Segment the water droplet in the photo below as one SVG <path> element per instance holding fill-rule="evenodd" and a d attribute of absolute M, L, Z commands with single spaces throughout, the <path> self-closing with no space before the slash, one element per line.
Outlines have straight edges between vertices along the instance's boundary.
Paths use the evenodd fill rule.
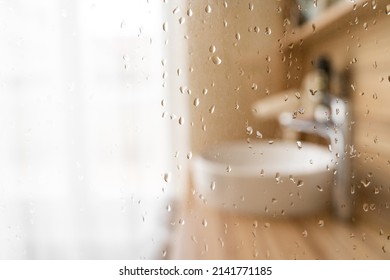
<path fill-rule="evenodd" d="M 240 40 L 241 38 L 241 36 L 239 32 L 238 31 L 235 35 L 236 40 Z"/>
<path fill-rule="evenodd" d="M 366 188 L 370 185 L 371 181 L 366 181 L 368 180 L 365 181 L 361 180 L 361 184 L 362 184 L 364 188 Z"/>
<path fill-rule="evenodd" d="M 129 61 L 129 55 L 125 54 L 122 56 L 122 59 L 127 62 Z"/>
<path fill-rule="evenodd" d="M 211 53 L 215 53 L 216 51 L 216 47 L 213 45 L 212 44 L 209 48 L 209 52 Z"/>
<path fill-rule="evenodd" d="M 260 172 L 260 176 L 263 177 L 264 177 L 264 169 L 261 169 Z"/>
<path fill-rule="evenodd" d="M 252 90 L 257 90 L 258 89 L 258 85 L 255 83 L 253 83 L 251 87 Z"/>
<path fill-rule="evenodd" d="M 202 221 L 202 225 L 205 227 L 207 227 L 208 224 L 206 219 L 203 219 Z"/>
<path fill-rule="evenodd" d="M 363 23 L 363 28 L 366 30 L 368 30 L 368 23 L 366 22 Z"/>
<path fill-rule="evenodd" d="M 298 180 L 297 183 L 297 187 L 302 187 L 304 185 L 304 181 L 302 180 Z"/>
<path fill-rule="evenodd" d="M 366 212 L 368 212 L 369 209 L 369 205 L 366 203 L 364 203 L 363 206 L 363 210 Z"/>
<path fill-rule="evenodd" d="M 253 11 L 254 9 L 254 5 L 251 3 L 249 3 L 249 11 Z"/>
<path fill-rule="evenodd" d="M 184 24 L 185 22 L 185 18 L 184 17 L 180 17 L 178 21 L 179 21 L 179 24 Z"/>
<path fill-rule="evenodd" d="M 256 228 L 258 227 L 258 222 L 256 219 L 253 223 L 253 227 Z"/>
<path fill-rule="evenodd" d="M 180 12 L 180 8 L 179 7 L 175 7 L 177 8 L 173 8 L 175 9 L 171 12 L 174 14 L 176 14 Z"/>
<path fill-rule="evenodd" d="M 184 118 L 182 117 L 180 117 L 178 121 L 180 125 L 183 125 L 184 123 Z"/>
<path fill-rule="evenodd" d="M 193 102 L 193 104 L 195 107 L 199 106 L 200 102 L 200 99 L 199 98 L 195 98 Z"/>
<path fill-rule="evenodd" d="M 301 94 L 299 92 L 295 92 L 295 95 L 297 99 L 300 99 L 301 98 Z"/>
<path fill-rule="evenodd" d="M 193 155 L 192 156 L 192 152 L 188 152 L 187 155 L 187 159 L 190 160 L 191 159 Z"/>
<path fill-rule="evenodd" d="M 320 185 L 316 185 L 316 186 L 318 190 L 318 191 L 322 192 L 323 190 L 323 189 Z"/>
<path fill-rule="evenodd" d="M 265 35 L 271 35 L 272 33 L 272 31 L 270 27 L 266 27 L 265 30 Z"/>
<path fill-rule="evenodd" d="M 271 199 L 272 203 L 277 203 L 278 202 L 276 198 L 273 198 Z"/>
<path fill-rule="evenodd" d="M 198 242 L 195 236 L 193 235 L 192 234 L 191 239 L 195 244 L 198 244 Z"/>
<path fill-rule="evenodd" d="M 123 19 L 120 24 L 120 28 L 123 29 L 126 27 L 126 23 Z"/>
<path fill-rule="evenodd" d="M 277 184 L 282 182 L 280 175 L 280 174 L 278 171 L 275 175 L 275 179 Z"/>
<path fill-rule="evenodd" d="M 172 208 L 171 210 L 171 206 L 169 203 L 166 208 L 167 211 L 170 212 L 171 212 Z"/>
<path fill-rule="evenodd" d="M 162 26 L 163 30 L 163 31 L 167 32 L 168 30 L 168 23 L 166 22 L 164 22 Z"/>
<path fill-rule="evenodd" d="M 209 113 L 212 114 L 215 112 L 215 105 L 212 105 L 209 109 Z"/>
<path fill-rule="evenodd" d="M 305 229 L 302 233 L 302 236 L 306 238 L 308 235 L 307 229 L 306 231 Z"/>
<path fill-rule="evenodd" d="M 216 186 L 216 185 L 215 181 L 212 181 L 210 185 L 210 188 L 213 192 L 215 190 Z"/>
<path fill-rule="evenodd" d="M 253 132 L 253 128 L 250 126 L 249 125 L 246 129 L 246 133 L 247 135 L 251 135 Z"/>
<path fill-rule="evenodd" d="M 208 91 L 207 87 L 206 89 L 205 87 L 202 92 L 204 94 L 202 95 L 207 95 Z"/>
<path fill-rule="evenodd" d="M 166 250 L 163 250 L 162 252 L 162 256 L 165 257 L 166 257 L 167 253 Z"/>
<path fill-rule="evenodd" d="M 298 149 L 302 149 L 302 145 L 301 141 L 298 141 L 296 142 Z"/>
<path fill-rule="evenodd" d="M 212 61 L 215 65 L 220 65 L 222 62 L 221 58 L 215 55 L 214 57 L 213 55 L 211 59 Z"/>
<path fill-rule="evenodd" d="M 187 11 L 187 14 L 190 18 L 193 14 L 193 12 L 191 8 L 190 7 Z"/>
<path fill-rule="evenodd" d="M 184 225 L 185 224 L 185 220 L 181 219 L 179 219 L 179 223 L 180 225 Z"/>
<path fill-rule="evenodd" d="M 169 173 L 165 173 L 163 176 L 163 178 L 165 182 L 169 182 L 171 177 L 171 174 Z"/>
<path fill-rule="evenodd" d="M 270 225 L 271 226 L 269 222 L 265 222 L 264 224 L 264 228 L 268 229 L 269 227 L 270 229 Z"/>
<path fill-rule="evenodd" d="M 207 13 L 211 13 L 212 9 L 210 5 L 207 5 L 205 8 L 205 12 Z"/>
<path fill-rule="evenodd" d="M 324 220 L 320 219 L 318 222 L 318 225 L 321 227 L 325 226 L 324 225 Z"/>
<path fill-rule="evenodd" d="M 256 131 L 256 138 L 260 138 L 259 139 L 263 138 L 263 136 L 261 132 L 260 131 Z"/>
<path fill-rule="evenodd" d="M 168 75 L 168 73 L 167 72 L 163 72 L 162 77 L 164 79 L 166 79 Z"/>
<path fill-rule="evenodd" d="M 386 14 L 389 15 L 390 15 L 390 5 L 389 3 L 386 7 Z"/>
<path fill-rule="evenodd" d="M 229 164 L 226 168 L 226 170 L 229 174 L 231 171 L 232 170 L 230 165 Z"/>

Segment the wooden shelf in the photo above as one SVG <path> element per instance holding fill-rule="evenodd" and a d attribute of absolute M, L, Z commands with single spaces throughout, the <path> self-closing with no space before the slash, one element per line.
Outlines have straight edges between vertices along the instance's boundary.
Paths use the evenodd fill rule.
<path fill-rule="evenodd" d="M 309 21 L 298 27 L 293 27 L 287 31 L 285 38 L 285 46 L 290 48 L 299 43 L 300 44 L 304 41 L 308 41 L 329 33 L 336 30 L 345 29 L 352 25 L 360 24 L 363 26 L 365 20 L 372 16 L 380 14 L 386 15 L 390 7 L 389 8 L 388 0 L 381 0 L 371 1 L 363 0 L 347 1 L 343 0 L 330 6 L 321 14 L 314 19 Z"/>

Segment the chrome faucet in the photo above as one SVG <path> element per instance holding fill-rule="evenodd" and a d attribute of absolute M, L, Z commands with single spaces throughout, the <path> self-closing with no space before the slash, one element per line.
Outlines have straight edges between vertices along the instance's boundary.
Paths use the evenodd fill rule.
<path fill-rule="evenodd" d="M 293 118 L 290 113 L 282 113 L 279 117 L 279 123 L 283 126 L 295 131 L 313 134 L 321 136 L 329 141 L 329 149 L 332 154 L 335 165 L 335 174 L 332 191 L 332 204 L 335 215 L 343 219 L 348 219 L 352 217 L 351 177 L 351 162 L 349 157 L 348 148 L 351 144 L 351 130 L 349 127 L 349 120 L 348 103 L 341 99 L 335 97 L 329 96 L 328 102 L 329 106 L 318 105 L 315 109 L 315 116 L 312 120 L 308 120 Z"/>

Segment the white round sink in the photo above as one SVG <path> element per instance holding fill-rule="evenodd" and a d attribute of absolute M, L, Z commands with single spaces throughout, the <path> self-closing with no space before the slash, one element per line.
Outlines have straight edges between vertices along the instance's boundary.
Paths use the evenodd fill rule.
<path fill-rule="evenodd" d="M 323 209 L 330 203 L 331 195 L 331 188 L 333 184 L 334 162 L 332 153 L 322 146 L 303 142 L 298 144 L 290 141 L 275 141 L 274 143 L 260 142 L 249 144 L 245 142 L 234 142 L 221 144 L 209 148 L 194 158 L 192 169 L 193 182 L 196 189 L 204 198 L 207 205 L 233 211 L 245 212 L 269 215 L 279 215 L 294 216 L 310 214 Z"/>

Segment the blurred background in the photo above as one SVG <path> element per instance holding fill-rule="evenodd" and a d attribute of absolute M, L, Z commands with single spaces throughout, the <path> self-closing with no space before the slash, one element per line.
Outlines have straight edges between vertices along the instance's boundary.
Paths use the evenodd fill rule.
<path fill-rule="evenodd" d="M 386 1 L 279 1 L 214 1 L 144 0 L 140 1 L 68 0 L 0 0 L 0 259 L 149 259 L 172 258 L 373 258 L 389 258 L 390 227 L 387 222 L 390 192 L 388 180 L 390 149 L 388 94 L 390 87 L 390 39 L 388 31 L 390 8 Z M 204 148 L 227 141 L 275 141 L 286 136 L 276 117 L 256 117 L 255 102 L 271 97 L 284 97 L 286 91 L 301 88 L 306 76 L 315 68 L 315 59 L 324 54 L 329 58 L 336 74 L 348 73 L 348 83 L 331 86 L 349 100 L 353 141 L 347 152 L 353 163 L 350 187 L 354 195 L 355 213 L 350 222 L 356 223 L 361 215 L 379 222 L 373 225 L 359 223 L 359 227 L 334 221 L 331 216 L 317 217 L 285 226 L 262 217 L 209 210 L 191 182 L 191 162 Z M 322 234 L 329 235 L 327 231 L 311 235 L 309 227 L 325 224 L 338 238 L 326 240 L 336 245 L 328 251 L 317 248 Z M 253 233 L 253 227 L 259 223 L 269 230 L 268 243 L 261 243 L 262 235 Z M 370 245 L 357 245 L 352 236 L 372 240 Z M 290 232 L 282 245 L 271 237 L 284 239 L 280 232 Z M 323 143 L 314 137 L 301 135 L 304 140 Z"/>

